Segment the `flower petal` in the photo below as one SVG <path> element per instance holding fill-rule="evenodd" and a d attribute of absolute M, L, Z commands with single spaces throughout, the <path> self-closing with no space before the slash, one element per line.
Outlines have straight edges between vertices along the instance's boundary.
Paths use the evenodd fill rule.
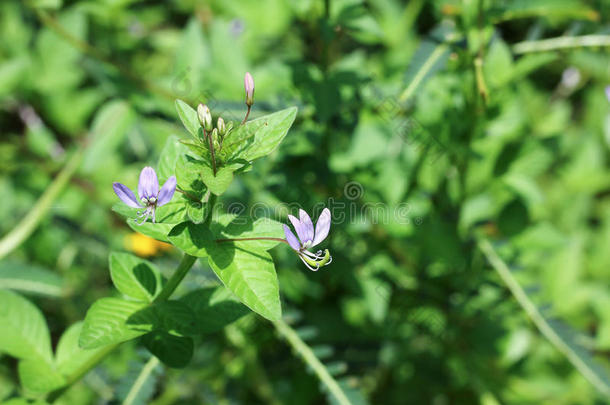
<path fill-rule="evenodd" d="M 296 237 L 287 225 L 283 224 L 286 239 L 288 243 L 295 251 L 299 251 L 300 247 L 300 243 Z"/>
<path fill-rule="evenodd" d="M 291 215 L 288 215 L 288 218 L 292 224 L 295 230 L 297 235 L 301 241 L 301 243 L 305 243 L 305 239 L 302 238 L 305 236 L 303 227 L 299 219 Z"/>
<path fill-rule="evenodd" d="M 140 199 L 145 198 L 156 197 L 159 192 L 159 188 L 157 176 L 153 168 L 151 167 L 144 167 L 140 174 L 138 188 L 138 192 Z"/>
<path fill-rule="evenodd" d="M 301 237 L 301 241 L 305 244 L 308 240 L 311 242 L 314 238 L 314 227 L 312 221 L 310 217 L 304 210 L 300 209 L 299 212 L 300 220 L 302 229 L 304 234 L 302 238 L 299 233 L 299 237 Z"/>
<path fill-rule="evenodd" d="M 141 208 L 141 206 L 132 190 L 131 190 L 126 186 L 117 182 L 113 182 L 113 189 L 115 193 L 119 198 L 123 202 L 127 205 L 134 208 Z"/>
<path fill-rule="evenodd" d="M 315 237 L 311 246 L 315 246 L 323 241 L 328 235 L 331 223 L 331 216 L 329 208 L 325 208 L 322 212 L 317 221 L 315 229 Z"/>
<path fill-rule="evenodd" d="M 161 206 L 169 202 L 172 198 L 174 194 L 176 187 L 176 183 L 177 181 L 175 176 L 170 176 L 167 180 L 162 187 L 159 193 L 157 202 L 157 206 Z"/>

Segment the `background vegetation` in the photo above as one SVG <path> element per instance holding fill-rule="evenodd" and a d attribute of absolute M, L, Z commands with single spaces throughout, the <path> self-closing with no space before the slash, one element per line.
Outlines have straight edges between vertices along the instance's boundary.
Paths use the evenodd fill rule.
<path fill-rule="evenodd" d="M 226 119 L 241 120 L 244 114 L 242 77 L 249 70 L 257 83 L 252 117 L 295 105 L 300 107 L 295 124 L 278 150 L 235 180 L 222 201 L 260 207 L 271 216 L 279 203 L 297 204 L 308 211 L 322 202 L 346 214 L 335 218 L 327 244 L 334 256 L 332 265 L 310 273 L 285 246 L 272 250 L 278 274 L 285 318 L 355 404 L 597 404 L 608 403 L 610 354 L 610 106 L 603 89 L 610 83 L 610 6 L 607 0 L 429 0 L 304 0 L 212 1 L 64 0 L 3 0 L 0 4 L 0 235 L 0 289 L 11 289 L 26 297 L 40 310 L 50 328 L 53 347 L 69 327 L 82 319 L 93 300 L 115 294 L 107 269 L 110 251 L 131 251 L 156 263 L 166 276 L 180 259 L 176 250 L 133 232 L 111 208 L 117 199 L 111 188 L 113 180 L 134 186 L 143 165 L 154 165 L 169 135 L 187 137 L 173 106 L 177 97 L 194 106 L 203 100 Z M 138 342 L 125 343 L 55 402 L 59 404 L 136 403 L 173 404 L 316 404 L 336 401 L 325 384 L 302 362 L 289 333 L 251 313 L 221 331 L 203 337 L 185 369 L 168 368 L 151 359 Z M 29 394 L 20 387 L 15 358 L 0 354 L 0 401 Z M 204 262 L 197 263 L 179 293 L 219 282 Z M 7 310 L 0 307 L 0 326 Z"/>

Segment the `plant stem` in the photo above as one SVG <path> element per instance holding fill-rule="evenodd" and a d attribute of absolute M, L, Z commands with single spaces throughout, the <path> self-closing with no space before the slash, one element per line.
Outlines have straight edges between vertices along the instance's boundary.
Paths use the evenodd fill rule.
<path fill-rule="evenodd" d="M 184 278 L 195 262 L 197 257 L 186 254 L 185 253 L 178 267 L 163 288 L 159 295 L 155 298 L 154 302 L 158 302 L 167 300 L 172 294 Z"/>
<path fill-rule="evenodd" d="M 131 405 L 135 403 L 138 395 L 142 389 L 144 384 L 150 375 L 154 370 L 160 363 L 157 357 L 153 355 L 144 366 L 138 376 L 136 380 L 133 384 L 127 395 L 122 403 L 124 405 Z"/>
<path fill-rule="evenodd" d="M 67 162 L 61 171 L 44 192 L 29 212 L 11 231 L 0 240 L 0 260 L 8 254 L 22 244 L 32 233 L 47 213 L 52 204 L 64 188 L 79 166 L 83 155 L 83 148 L 79 148 Z"/>
<path fill-rule="evenodd" d="M 85 363 L 72 373 L 66 378 L 66 384 L 62 387 L 50 393 L 46 400 L 48 403 L 52 403 L 56 400 L 69 388 L 78 381 L 92 369 L 102 361 L 121 344 L 113 344 L 102 348 Z"/>
<path fill-rule="evenodd" d="M 430 56 L 422 66 L 413 79 L 399 97 L 399 102 L 404 102 L 411 98 L 416 90 L 419 86 L 428 73 L 436 63 L 445 53 L 450 47 L 446 44 L 439 44 L 434 50 Z"/>
<path fill-rule="evenodd" d="M 213 172 L 214 176 L 216 176 L 216 167 L 215 154 L 212 136 L 213 132 L 209 132 L 208 131 L 207 136 L 209 143 L 209 147 L 211 155 L 212 164 Z"/>
<path fill-rule="evenodd" d="M 204 221 L 203 225 L 208 228 L 209 228 L 213 216 L 213 212 L 217 201 L 217 197 L 215 194 L 211 193 L 210 194 L 208 198 L 208 210 L 206 214 L 206 218 Z"/>
<path fill-rule="evenodd" d="M 573 48 L 588 47 L 610 47 L 610 35 L 583 35 L 585 36 L 565 37 L 561 37 L 532 41 L 525 41 L 514 44 L 512 48 L 515 54 L 522 54 L 534 52 L 542 52 Z"/>
<path fill-rule="evenodd" d="M 249 104 L 247 107 L 247 111 L 243 120 L 241 123 L 241 125 L 244 125 L 247 121 L 248 118 L 251 111 L 251 107 Z"/>
<path fill-rule="evenodd" d="M 351 403 L 337 382 L 330 374 L 324 365 L 319 360 L 311 349 L 298 335 L 291 327 L 282 320 L 274 321 L 273 323 L 276 329 L 287 341 L 292 347 L 315 373 L 320 380 L 327 388 L 340 405 L 351 405 Z"/>
<path fill-rule="evenodd" d="M 513 276 L 508 266 L 498 255 L 491 244 L 487 239 L 479 239 L 478 246 L 514 297 L 544 337 L 562 353 L 583 376 L 603 394 L 610 397 L 610 386 L 604 381 L 599 376 L 581 357 L 558 333 L 530 299 L 518 282 Z"/>

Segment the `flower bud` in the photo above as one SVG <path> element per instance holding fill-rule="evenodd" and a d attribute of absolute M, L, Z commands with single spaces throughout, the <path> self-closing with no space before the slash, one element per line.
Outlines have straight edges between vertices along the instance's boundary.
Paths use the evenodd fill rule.
<path fill-rule="evenodd" d="M 250 73 L 246 72 L 244 79 L 244 85 L 246 96 L 246 105 L 250 107 L 251 106 L 253 105 L 254 85 L 254 81 Z"/>
<path fill-rule="evenodd" d="M 197 109 L 197 113 L 200 124 L 206 131 L 211 131 L 212 129 L 212 118 L 210 110 L 207 106 L 208 105 L 200 104 L 199 105 Z"/>
<path fill-rule="evenodd" d="M 218 133 L 222 136 L 224 136 L 226 132 L 226 126 L 224 121 L 222 117 L 218 117 L 217 124 Z"/>

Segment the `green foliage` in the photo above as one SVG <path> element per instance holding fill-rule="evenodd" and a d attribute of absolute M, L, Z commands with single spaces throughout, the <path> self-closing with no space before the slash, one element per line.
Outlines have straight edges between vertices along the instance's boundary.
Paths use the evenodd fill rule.
<path fill-rule="evenodd" d="M 186 403 L 345 404 L 597 404 L 608 403 L 610 331 L 610 175 L 608 171 L 610 136 L 608 25 L 610 10 L 602 0 L 432 0 L 228 1 L 115 1 L 5 0 L 0 2 L 0 267 L 0 404 L 182 404 Z M 328 249 L 334 257 L 330 265 L 311 273 L 284 242 L 283 225 L 302 208 L 316 219 L 324 205 L 333 212 L 330 235 L 311 251 Z M 156 209 L 156 223 L 135 221 L 138 211 L 118 201 L 111 184 L 119 181 L 137 192 L 138 176 L 144 165 L 154 167 L 161 183 L 176 175 L 178 187 L 170 203 Z M 227 133 L 202 130 L 195 108 L 201 102 L 210 107 L 215 125 L 222 116 Z M 257 87 L 247 120 L 243 80 L 248 70 Z"/>

